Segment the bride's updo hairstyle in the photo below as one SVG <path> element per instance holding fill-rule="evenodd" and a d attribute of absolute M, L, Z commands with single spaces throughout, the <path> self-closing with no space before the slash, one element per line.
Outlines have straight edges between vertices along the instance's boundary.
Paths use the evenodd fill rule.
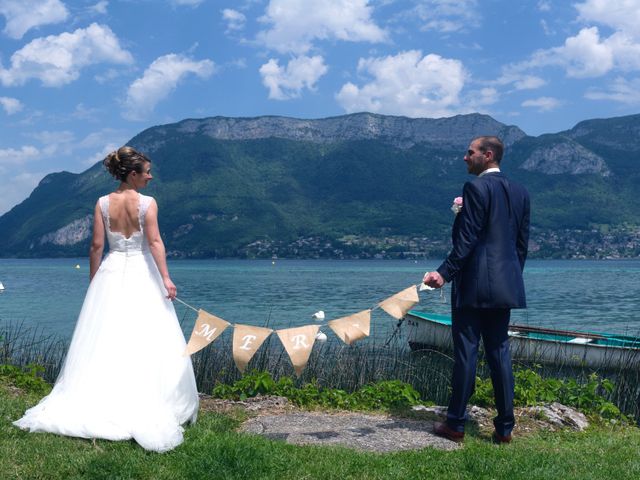
<path fill-rule="evenodd" d="M 126 182 L 127 176 L 132 172 L 142 173 L 145 161 L 151 163 L 150 159 L 130 146 L 123 146 L 117 150 L 109 153 L 103 161 L 103 163 L 106 168 L 113 177 L 122 182 Z"/>

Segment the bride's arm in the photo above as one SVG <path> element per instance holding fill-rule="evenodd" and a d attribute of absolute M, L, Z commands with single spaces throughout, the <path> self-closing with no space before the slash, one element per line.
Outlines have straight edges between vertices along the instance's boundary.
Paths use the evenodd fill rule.
<path fill-rule="evenodd" d="M 100 265 L 102 257 L 104 246 L 105 229 L 100 206 L 98 201 L 96 205 L 94 213 L 93 232 L 92 240 L 89 254 L 90 260 L 90 281 L 92 280 Z"/>
<path fill-rule="evenodd" d="M 167 298 L 172 299 L 176 296 L 177 290 L 169 275 L 166 259 L 166 251 L 162 240 L 160 234 L 157 217 L 158 215 L 158 209 L 156 201 L 152 200 L 146 213 L 145 220 L 145 232 L 149 245 L 150 250 L 162 278 L 165 287 L 167 291 Z"/>

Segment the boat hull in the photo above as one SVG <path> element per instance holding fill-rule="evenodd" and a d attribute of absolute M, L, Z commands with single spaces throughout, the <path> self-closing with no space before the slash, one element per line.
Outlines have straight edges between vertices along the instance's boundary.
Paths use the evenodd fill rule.
<path fill-rule="evenodd" d="M 579 335 L 568 335 L 545 329 L 525 328 L 526 331 L 517 331 L 518 326 L 513 326 L 509 333 L 512 358 L 516 361 L 522 361 L 571 366 L 584 366 L 594 368 L 635 368 L 640 366 L 640 338 L 634 346 L 616 346 L 595 343 L 602 340 L 591 338 L 587 332 L 572 332 Z M 405 318 L 409 346 L 413 350 L 435 349 L 449 351 L 453 350 L 450 319 L 449 316 L 410 311 Z M 627 344 L 630 338 L 633 344 L 633 337 L 624 337 Z M 611 339 L 619 339 L 623 337 L 612 336 Z M 594 334 L 597 338 L 603 335 Z"/>

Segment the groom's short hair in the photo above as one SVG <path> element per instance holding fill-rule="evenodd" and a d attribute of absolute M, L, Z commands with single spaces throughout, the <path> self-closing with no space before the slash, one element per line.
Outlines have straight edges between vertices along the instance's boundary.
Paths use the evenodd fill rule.
<path fill-rule="evenodd" d="M 492 151 L 493 155 L 494 161 L 499 164 L 503 156 L 504 146 L 502 142 L 498 137 L 494 136 L 481 136 L 474 139 L 479 141 L 479 148 L 482 153 L 484 153 L 487 151 Z"/>

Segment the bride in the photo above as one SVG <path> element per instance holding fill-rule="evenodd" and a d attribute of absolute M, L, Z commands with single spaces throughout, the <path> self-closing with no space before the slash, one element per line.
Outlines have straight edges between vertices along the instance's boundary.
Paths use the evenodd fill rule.
<path fill-rule="evenodd" d="M 183 423 L 196 421 L 198 407 L 198 396 L 190 357 L 183 357 L 185 342 L 171 301 L 176 295 L 176 288 L 169 275 L 157 219 L 157 205 L 154 198 L 137 193 L 152 179 L 149 158 L 126 145 L 107 156 L 103 163 L 111 174 L 121 182 L 116 191 L 99 199 L 96 205 L 90 259 L 90 283 L 63 367 L 51 392 L 14 424 L 20 428 L 34 432 L 47 432 L 76 437 L 115 440 L 133 439 L 145 449 L 161 452 L 174 448 L 183 441 Z M 102 260 L 105 232 L 109 245 L 109 254 Z"/>

